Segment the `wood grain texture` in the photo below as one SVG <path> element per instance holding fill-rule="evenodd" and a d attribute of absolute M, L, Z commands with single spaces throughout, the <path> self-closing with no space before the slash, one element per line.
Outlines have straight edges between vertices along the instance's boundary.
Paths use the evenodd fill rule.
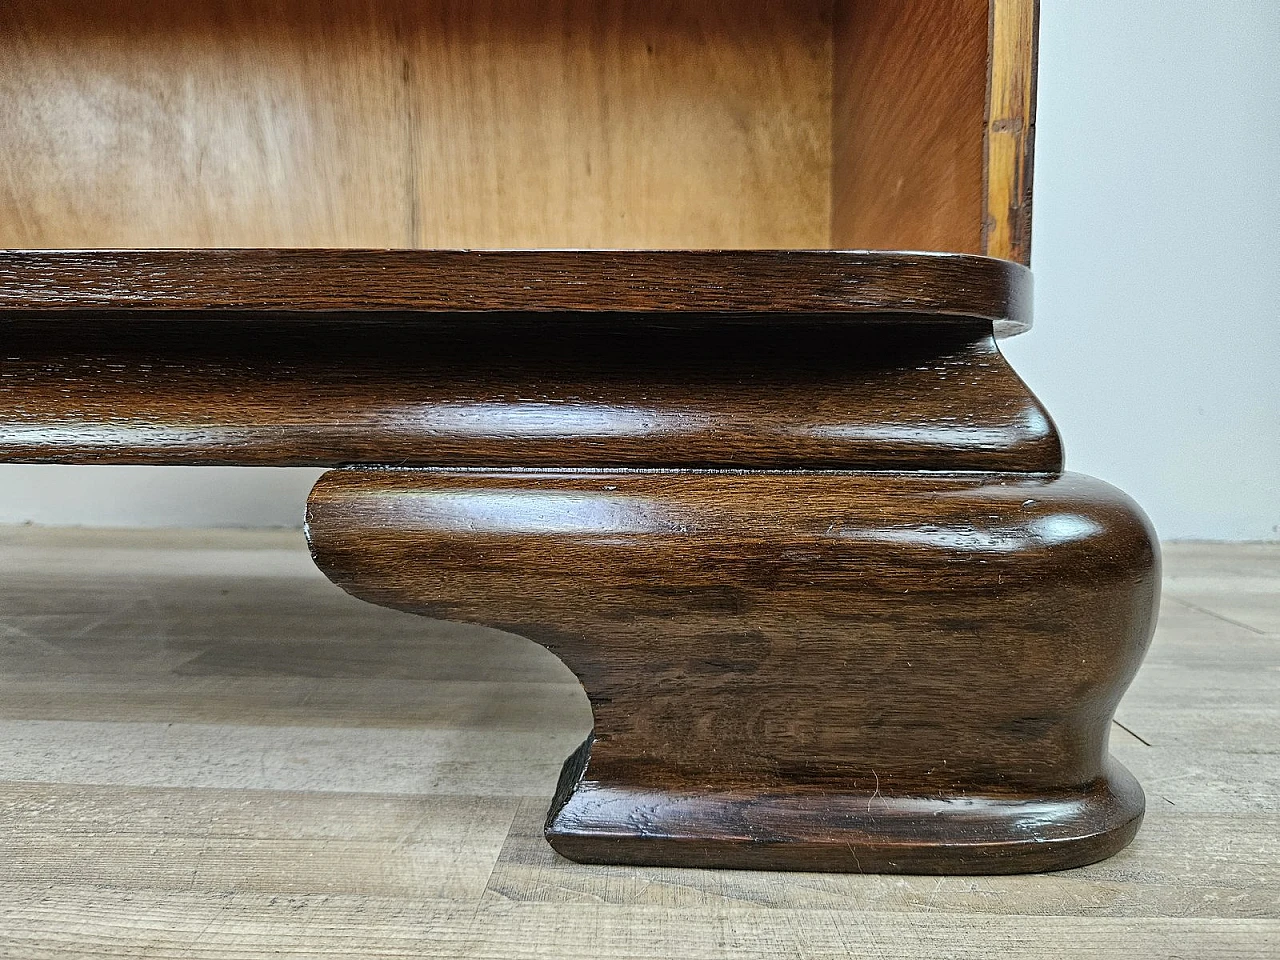
<path fill-rule="evenodd" d="M 1039 0 L 991 0 L 991 45 L 986 144 L 985 209 L 982 253 L 1030 264 Z"/>
<path fill-rule="evenodd" d="M 920 0 L 891 4 L 865 0 L 836 0 L 833 38 L 832 245 L 892 249 L 921 249 L 979 253 L 1029 264 L 1038 10 L 1038 0 Z"/>
<path fill-rule="evenodd" d="M 0 11 L 0 247 L 347 246 L 440 247 L 827 247 L 830 156 L 830 0 L 758 0 L 747 17 L 732 0 L 515 0 L 329 0 L 321 5 L 305 0 L 107 0 L 23 0 Z"/>
<path fill-rule="evenodd" d="M 732 0 L 552 0 L 472 3 L 459 0 L 339 0 L 318 7 L 305 0 L 77 3 L 72 0 L 33 0 L 0 10 L 0 122 L 9 134 L 0 150 L 0 247 L 312 247 L 869 248 L 980 252 L 1028 263 L 1035 61 L 1036 0 L 758 0 L 746 17 Z"/>
<path fill-rule="evenodd" d="M 355 315 L 289 320 L 196 319 L 150 316 L 0 322 L 0 460 L 76 463 L 319 465 L 372 464 L 480 466 L 712 466 L 1055 471 L 1061 467 L 1061 447 L 1051 420 L 995 348 L 989 323 L 846 323 L 788 318 L 778 325 L 730 322 L 714 317 L 502 315 L 498 318 L 451 315 L 401 316 L 391 323 L 372 323 Z M 54 335 L 73 326 L 75 337 Z"/>
<path fill-rule="evenodd" d="M 1137 949 L 1164 960 L 1190 956 L 1225 960 L 1270 959 L 1280 935 L 1280 923 L 1273 919 L 1150 918 L 1135 937 L 1132 920 L 1121 918 L 995 916 L 959 913 L 936 917 L 923 909 L 906 924 L 901 914 L 800 909 L 767 911 L 739 905 L 689 912 L 656 905 L 458 903 L 387 897 L 347 897 L 318 894 L 297 897 L 226 893 L 217 898 L 179 890 L 158 904 L 117 889 L 95 892 L 75 885 L 46 894 L 24 887 L 9 910 L 9 941 L 24 960 L 56 960 L 74 949 L 84 958 L 114 958 L 117 944 L 151 960 L 181 960 L 197 952 L 246 960 L 274 960 L 285 949 L 310 957 L 446 958 L 473 957 L 483 960 L 541 960 L 549 952 L 574 960 L 613 958 L 666 960 L 673 956 L 724 959 L 791 957 L 801 951 L 818 960 L 840 960 L 872 943 L 883 960 L 908 960 L 935 955 L 981 960 L 997 945 L 1002 957 L 1039 960 L 1048 942 L 1064 960 L 1129 960 Z"/>
<path fill-rule="evenodd" d="M 415 795 L 344 792 L 203 788 L 83 785 L 76 787 L 35 782 L 9 782 L 0 787 L 0 805 L 7 829 L 0 839 L 5 884 L 46 885 L 82 881 L 87 866 L 96 884 L 129 887 L 142 898 L 170 889 L 180 874 L 190 890 L 214 895 L 232 889 L 244 894 L 303 895 L 322 888 L 334 895 L 480 899 L 486 889 L 490 867 L 506 838 L 518 801 L 512 798 L 434 795 L 428 805 Z M 278 856 L 257 864 L 256 850 L 274 847 Z M 38 858 L 23 855 L 34 846 L 43 852 Z M 156 856 L 157 845 L 167 847 L 171 856 Z M 313 749 L 313 760 L 325 755 Z"/>
<path fill-rule="evenodd" d="M 836 4 L 833 55 L 833 89 L 831 238 L 833 247 L 856 246 L 875 249 L 936 250 L 975 253 L 982 251 L 984 161 L 983 136 L 986 106 L 989 0 L 905 0 L 893 4 L 870 0 L 845 0 Z"/>
<path fill-rule="evenodd" d="M 104 530 L 0 527 L 0 719 L 85 720 L 103 740 L 128 740 L 128 722 L 230 725 L 239 744 L 255 726 L 293 726 L 317 735 L 301 755 L 319 788 L 302 791 L 180 786 L 216 769 L 227 782 L 245 759 L 210 740 L 199 750 L 168 744 L 170 784 L 154 785 L 152 758 L 140 749 L 113 772 L 117 785 L 77 784 L 64 764 L 86 727 L 50 725 L 39 782 L 16 780 L 11 749 L 0 754 L 0 954 L 19 956 L 269 958 L 287 949 L 320 958 L 381 955 L 752 958 L 873 956 L 1142 957 L 1271 958 L 1280 934 L 1280 787 L 1276 780 L 1280 633 L 1253 632 L 1233 621 L 1266 624 L 1280 607 L 1280 549 L 1275 545 L 1167 544 L 1163 609 L 1147 661 L 1116 715 L 1146 743 L 1115 726 L 1111 749 L 1123 764 L 1141 773 L 1151 806 L 1135 841 L 1107 861 L 1069 871 L 1018 876 L 930 877 L 790 873 L 580 865 L 557 856 L 543 840 L 543 820 L 564 744 L 587 733 L 591 717 L 581 689 L 543 648 L 510 634 L 405 615 L 359 602 L 332 588 L 309 563 L 299 531 Z M 528 769 L 549 771 L 528 797 L 377 794 L 377 764 L 358 792 L 337 792 L 351 761 L 335 734 L 351 727 L 472 732 L 454 746 L 456 758 L 507 763 L 506 739 L 521 708 L 527 729 L 547 734 L 526 744 Z M 386 766 L 416 762 L 411 748 Z"/>
<path fill-rule="evenodd" d="M 585 861 L 796 869 L 993 873 L 1060 868 L 1104 858 L 1130 840 L 1142 814 L 1142 791 L 1107 755 L 1107 733 L 1116 704 L 1137 668 L 1154 624 L 1158 572 L 1152 535 L 1140 511 L 1110 486 L 1071 474 L 1055 478 L 964 474 L 548 473 L 346 470 L 324 475 L 308 503 L 308 536 L 318 565 L 330 578 L 362 599 L 416 612 L 508 629 L 547 645 L 582 681 L 594 708 L 595 732 L 566 765 L 546 833 L 557 851 Z"/>
<path fill-rule="evenodd" d="M 1031 326 L 1031 272 L 1007 261 L 978 257 L 857 251 L 664 251 L 262 250 L 118 250 L 114 251 L 9 251 L 0 253 L 0 313 L 42 315 L 139 310 L 269 313 L 504 312 L 607 312 L 690 313 L 878 315 L 888 314 L 993 320 L 1000 335 L 1019 333 Z"/>

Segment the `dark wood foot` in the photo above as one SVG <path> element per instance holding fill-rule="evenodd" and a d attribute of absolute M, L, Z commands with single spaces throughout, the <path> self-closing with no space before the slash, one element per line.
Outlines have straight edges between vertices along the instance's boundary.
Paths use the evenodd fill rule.
<path fill-rule="evenodd" d="M 308 535 L 320 569 L 351 593 L 378 604 L 511 630 L 548 646 L 583 680 L 596 720 L 592 737 L 566 765 L 547 825 L 548 840 L 566 857 L 589 862 L 886 872 L 995 873 L 1058 869 L 1100 860 L 1124 846 L 1137 830 L 1144 804 L 1141 788 L 1106 752 L 1111 717 L 1150 640 L 1159 590 L 1154 536 L 1140 511 L 1116 489 L 1082 476 L 891 473 L 499 472 L 352 469 L 326 473 L 309 501 Z"/>
<path fill-rule="evenodd" d="M 898 873 L 996 874 L 1062 869 L 1102 860 L 1128 844 L 1141 824 L 1145 796 L 1130 772 L 1108 757 L 1101 776 L 1086 785 L 1054 793 L 1007 795 L 944 790 L 929 796 L 796 782 L 760 788 L 718 789 L 689 784 L 682 787 L 601 783 L 589 768 L 590 740 L 566 762 L 545 829 L 550 845 L 568 859 L 586 863 L 689 866 L 781 870 Z"/>

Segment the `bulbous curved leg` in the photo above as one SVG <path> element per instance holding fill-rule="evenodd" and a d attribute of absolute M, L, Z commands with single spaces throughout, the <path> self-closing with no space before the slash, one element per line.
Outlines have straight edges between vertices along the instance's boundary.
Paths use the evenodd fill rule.
<path fill-rule="evenodd" d="M 362 599 L 436 617 L 486 624 L 528 636 L 558 654 L 583 682 L 595 716 L 594 734 L 566 764 L 547 825 L 547 838 L 564 856 L 588 862 L 887 872 L 998 873 L 1066 868 L 1102 859 L 1124 846 L 1137 830 L 1145 803 L 1138 783 L 1108 755 L 1108 731 L 1115 707 L 1138 667 L 1153 628 L 1159 581 L 1155 540 L 1141 511 L 1114 488 L 1080 475 L 679 472 L 486 472 L 352 469 L 327 473 L 315 487 L 308 509 L 308 534 L 318 566 L 335 582 Z"/>

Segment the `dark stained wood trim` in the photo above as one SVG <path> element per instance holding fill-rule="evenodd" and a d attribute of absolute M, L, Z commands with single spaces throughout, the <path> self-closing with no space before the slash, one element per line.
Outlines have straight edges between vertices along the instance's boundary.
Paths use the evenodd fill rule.
<path fill-rule="evenodd" d="M 479 311 L 689 313 L 860 315 L 906 314 L 939 318 L 960 317 L 993 321 L 1002 336 L 1024 331 L 1031 323 L 1031 275 L 1024 267 L 1002 260 L 969 255 L 851 251 L 448 251 L 282 249 L 0 251 L 0 312 L 45 315 L 138 310 L 293 313 L 475 312 Z"/>
<path fill-rule="evenodd" d="M 341 317 L 225 322 L 213 319 L 81 319 L 70 336 L 45 320 L 0 320 L 0 459 L 76 463 L 292 465 L 600 466 L 915 469 L 1053 471 L 1061 468 L 1061 446 L 1050 418 L 996 349 L 989 323 L 810 322 L 732 324 L 710 316 L 603 315 L 589 326 L 556 315 L 436 316 L 428 323 L 369 323 Z"/>
<path fill-rule="evenodd" d="M 364 600 L 430 616 L 478 623 L 528 636 L 556 653 L 583 682 L 596 719 L 593 737 L 567 764 L 546 830 L 553 847 L 572 858 L 591 862 L 889 872 L 1001 873 L 1067 868 L 1109 856 L 1134 836 L 1144 806 L 1141 788 L 1106 752 L 1111 718 L 1145 651 L 1155 622 L 1160 572 L 1154 535 L 1142 512 L 1114 488 L 1086 477 L 909 473 L 600 472 L 339 470 L 321 477 L 309 500 L 307 532 L 317 564 L 333 581 Z"/>

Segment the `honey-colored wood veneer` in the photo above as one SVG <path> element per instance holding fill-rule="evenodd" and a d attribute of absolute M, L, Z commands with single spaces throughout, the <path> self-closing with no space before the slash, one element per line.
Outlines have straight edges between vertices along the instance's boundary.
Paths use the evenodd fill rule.
<path fill-rule="evenodd" d="M 840 7 L 835 26 L 832 215 L 832 241 L 837 246 L 982 252 L 983 144 L 988 0 L 905 0 L 899 3 L 851 0 Z"/>
<path fill-rule="evenodd" d="M 785 0 L 754 2 L 749 17 L 731 0 L 652 4 L 646 0 L 557 0 L 505 3 L 387 0 L 170 2 L 35 0 L 0 12 L 0 126 L 9 132 L 0 148 L 0 246 L 826 247 L 830 93 L 829 2 Z"/>
<path fill-rule="evenodd" d="M 1030 130 L 1034 0 L 907 0 L 895 4 L 860 0 L 504 0 L 331 0 L 199 0 L 178 4 L 155 0 L 31 0 L 0 12 L 0 247 L 302 246 L 446 248 L 863 248 L 985 252 L 1026 262 L 1025 202 Z"/>

